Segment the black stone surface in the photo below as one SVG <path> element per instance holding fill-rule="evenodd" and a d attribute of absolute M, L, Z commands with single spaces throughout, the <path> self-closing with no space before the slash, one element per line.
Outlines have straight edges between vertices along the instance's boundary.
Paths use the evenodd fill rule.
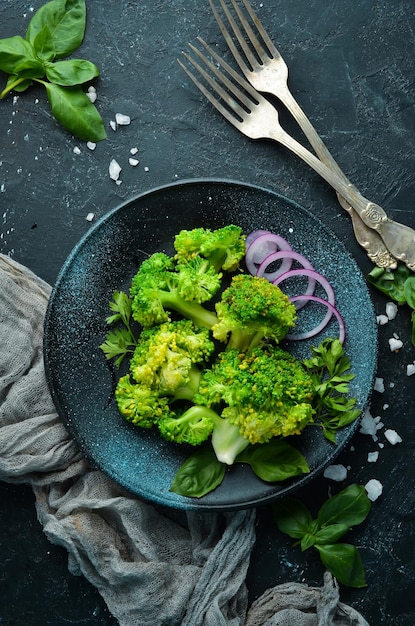
<path fill-rule="evenodd" d="M 366 274 L 372 266 L 355 242 L 349 218 L 338 205 L 331 189 L 294 156 L 273 143 L 248 141 L 220 117 L 187 80 L 175 59 L 199 34 L 226 56 L 226 48 L 206 2 L 199 0 L 161 0 L 147 1 L 89 0 L 86 38 L 77 55 L 95 61 L 102 73 L 96 84 L 99 109 L 108 125 L 118 112 L 132 116 L 130 125 L 113 130 L 108 126 L 108 139 L 91 151 L 56 125 L 42 89 L 35 87 L 15 100 L 12 94 L 0 102 L 0 249 L 53 284 L 69 252 L 91 225 L 85 218 L 91 211 L 97 218 L 138 193 L 175 180 L 207 176 L 236 179 L 272 188 L 312 211 L 338 234 Z M 289 65 L 292 91 L 351 180 L 368 197 L 381 204 L 392 217 L 415 227 L 413 204 L 415 185 L 415 93 L 414 89 L 415 9 L 412 0 L 330 0 L 251 1 Z M 368 587 L 361 590 L 341 589 L 341 599 L 360 610 L 371 625 L 412 626 L 415 621 L 415 548 L 414 477 L 415 403 L 414 380 L 406 376 L 406 365 L 415 360 L 415 351 L 410 342 L 410 313 L 402 308 L 396 320 L 379 328 L 379 375 L 385 381 L 385 393 L 373 392 L 371 414 L 380 416 L 385 427 L 378 432 L 383 449 L 369 437 L 358 434 L 338 461 L 350 468 L 344 485 L 320 478 L 300 496 L 316 509 L 327 496 L 347 484 L 377 478 L 384 487 L 366 522 L 354 530 L 349 539 L 359 547 L 366 567 Z M 33 495 L 28 487 L 0 483 L 0 625 L 72 625 L 116 624 L 97 592 L 84 579 L 69 575 L 65 551 L 48 543 L 36 518 Z M 257 537 L 247 581 L 252 600 L 269 587 L 292 579 L 321 585 L 323 570 L 313 552 L 302 553 L 274 528 L 268 507 L 258 510 Z M 29 19 L 42 1 L 1 0 L 0 7 L 0 38 L 24 33 Z M 109 179 L 108 166 L 113 157 L 122 165 L 121 186 Z M 399 354 L 390 353 L 387 339 L 396 332 L 405 344 Z M 404 441 L 393 447 L 384 439 L 385 428 L 395 429 Z M 386 298 L 372 291 L 377 313 L 384 313 Z M 293 122 L 283 112 L 280 117 L 286 129 L 301 138 Z M 138 147 L 139 166 L 132 167 L 128 162 L 132 147 Z M 380 453 L 377 463 L 368 463 L 367 454 L 378 449 Z"/>

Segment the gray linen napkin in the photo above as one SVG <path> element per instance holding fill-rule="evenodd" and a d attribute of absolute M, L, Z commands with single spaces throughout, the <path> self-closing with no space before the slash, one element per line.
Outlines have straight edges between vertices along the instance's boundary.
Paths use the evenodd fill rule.
<path fill-rule="evenodd" d="M 68 434 L 55 411 L 45 379 L 42 350 L 44 317 L 51 288 L 26 268 L 0 253 L 0 480 L 31 485 L 35 493 L 38 518 L 51 542 L 66 547 L 69 557 L 68 566 L 71 573 L 84 575 L 99 591 L 121 626 L 269 626 L 283 625 L 304 626 L 369 626 L 355 610 L 340 603 L 337 585 L 329 574 L 322 589 L 291 583 L 267 591 L 248 609 L 248 595 L 245 580 L 255 536 L 255 510 L 224 514 L 216 513 L 180 512 L 148 504 L 129 494 L 101 472 L 90 466 Z"/>

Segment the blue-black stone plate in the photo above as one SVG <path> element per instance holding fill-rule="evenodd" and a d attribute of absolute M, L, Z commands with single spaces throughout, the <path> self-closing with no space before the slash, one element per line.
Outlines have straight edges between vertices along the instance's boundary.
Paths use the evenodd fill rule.
<path fill-rule="evenodd" d="M 230 223 L 239 224 L 246 233 L 256 229 L 267 229 L 285 236 L 295 249 L 307 256 L 317 270 L 324 274 L 334 286 L 338 308 L 347 326 L 346 350 L 351 360 L 355 376 L 350 390 L 363 413 L 367 405 L 373 384 L 377 354 L 377 335 L 374 310 L 364 279 L 355 261 L 337 237 L 313 215 L 291 201 L 271 191 L 238 182 L 205 179 L 180 182 L 152 190 L 135 198 L 104 216 L 75 247 L 61 270 L 51 296 L 45 323 L 44 353 L 47 378 L 58 413 L 90 462 L 124 487 L 143 499 L 179 509 L 208 510 L 233 510 L 265 504 L 280 496 L 289 494 L 310 481 L 335 459 L 357 429 L 357 422 L 340 430 L 336 446 L 325 440 L 320 428 L 309 427 L 295 442 L 309 463 L 311 473 L 280 483 L 268 484 L 255 477 L 249 467 L 239 465 L 229 469 L 222 484 L 213 492 L 200 499 L 187 498 L 168 491 L 175 473 L 189 453 L 188 449 L 162 441 L 157 432 L 138 429 L 122 419 L 113 400 L 114 374 L 99 347 L 105 336 L 109 302 L 114 290 L 128 290 L 131 279 L 144 258 L 155 251 L 173 252 L 173 236 L 182 228 L 206 227 L 214 229 Z M 287 348 L 301 358 L 309 355 L 310 345 L 319 343 L 320 338 L 303 342 L 292 342 Z M 334 320 L 326 333 L 334 335 L 337 331 Z"/>

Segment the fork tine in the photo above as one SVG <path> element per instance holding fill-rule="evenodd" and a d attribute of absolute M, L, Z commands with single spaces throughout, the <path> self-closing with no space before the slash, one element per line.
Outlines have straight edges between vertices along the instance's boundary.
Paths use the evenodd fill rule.
<path fill-rule="evenodd" d="M 262 63 L 266 63 L 270 59 L 274 57 L 278 58 L 280 55 L 261 23 L 258 17 L 247 0 L 241 0 L 244 6 L 263 42 L 261 43 L 249 22 L 246 15 L 236 0 L 229 0 L 239 19 L 240 23 L 257 55 L 258 58 L 253 54 L 251 47 L 248 45 L 242 32 L 224 0 L 218 0 L 218 1 L 241 48 L 252 70 L 258 65 L 258 59 Z M 208 0 L 215 18 L 226 41 L 235 59 L 242 70 L 246 71 L 246 64 L 235 45 L 231 36 L 217 10 L 214 5 L 212 0 Z"/>
<path fill-rule="evenodd" d="M 240 120 L 233 116 L 229 112 L 212 94 L 194 75 L 179 59 L 177 59 L 178 63 L 184 71 L 202 93 L 221 114 L 233 125 L 238 128 L 238 124 L 240 124 Z M 197 67 L 186 53 L 182 53 L 189 61 L 191 63 Z"/>
<path fill-rule="evenodd" d="M 234 34 L 242 49 L 248 62 L 253 70 L 254 66 L 257 61 L 250 48 L 247 44 L 243 35 L 232 15 L 223 0 L 219 0 L 222 9 L 232 29 Z M 212 1 L 213 0 L 209 0 L 210 6 L 224 38 L 236 61 L 242 70 L 246 69 L 246 64 L 239 52 L 230 33 L 227 29 L 220 15 Z"/>
<path fill-rule="evenodd" d="M 248 0 L 242 0 L 243 3 L 247 11 L 250 16 L 252 21 L 255 25 L 269 52 L 272 57 L 279 57 L 280 54 L 276 47 L 270 38 L 267 32 L 263 26 L 257 15 L 250 4 Z M 231 0 L 236 10 L 237 10 L 235 0 Z M 241 15 L 240 11 L 238 11 L 238 15 Z M 242 23 L 244 22 L 240 16 L 240 18 Z"/>
<path fill-rule="evenodd" d="M 189 63 L 194 67 L 210 86 L 222 99 L 226 103 L 229 108 L 226 108 L 194 75 L 179 59 L 179 64 L 193 82 L 204 95 L 227 120 L 240 130 L 243 120 L 246 115 L 258 102 L 257 94 L 253 88 L 242 78 L 224 61 L 199 37 L 199 41 L 224 70 L 240 85 L 241 89 L 236 85 L 222 72 L 199 50 L 194 46 L 190 44 L 192 50 L 206 66 L 226 87 L 228 91 L 219 83 L 196 61 L 185 52 L 182 53 Z M 252 99 L 247 96 L 244 91 L 248 93 Z"/>

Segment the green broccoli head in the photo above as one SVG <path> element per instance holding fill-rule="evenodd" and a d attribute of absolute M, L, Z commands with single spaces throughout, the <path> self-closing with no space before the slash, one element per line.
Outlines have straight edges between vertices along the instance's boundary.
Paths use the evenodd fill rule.
<path fill-rule="evenodd" d="M 229 347 L 245 351 L 259 344 L 265 339 L 271 339 L 278 343 L 282 340 L 294 325 L 296 320 L 296 310 L 286 294 L 282 292 L 280 288 L 270 283 L 267 279 L 256 277 L 246 274 L 240 274 L 233 277 L 231 284 L 223 293 L 221 299 L 216 305 L 218 321 L 212 328 L 214 337 L 221 341 L 229 341 Z"/>
<path fill-rule="evenodd" d="M 115 397 L 119 411 L 126 420 L 142 428 L 151 428 L 161 417 L 165 417 L 173 414 L 168 403 L 168 398 L 159 396 L 149 387 L 131 382 L 130 375 L 128 374 L 119 379 L 115 391 Z"/>
<path fill-rule="evenodd" d="M 192 406 L 179 415 L 167 415 L 157 423 L 161 436 L 168 441 L 179 443 L 184 443 L 195 446 L 199 445 L 206 441 L 212 433 L 214 426 L 214 422 L 218 417 L 214 412 L 206 407 L 200 406 Z"/>
<path fill-rule="evenodd" d="M 240 227 L 233 225 L 228 225 L 215 230 L 204 228 L 197 228 L 190 230 L 183 230 L 175 236 L 174 246 L 176 251 L 176 258 L 180 263 L 186 262 L 199 256 L 207 260 L 217 273 L 221 270 L 234 272 L 238 267 L 240 262 L 243 258 L 246 250 L 245 237 Z"/>
<path fill-rule="evenodd" d="M 255 347 L 247 354 L 234 349 L 228 349 L 221 353 L 211 368 L 202 374 L 198 392 L 194 397 L 194 402 L 221 411 L 221 417 L 237 427 L 240 434 L 251 443 L 265 443 L 273 437 L 300 434 L 304 427 L 312 421 L 314 412 L 312 404 L 314 393 L 314 383 L 311 376 L 298 360 L 278 347 Z"/>
<path fill-rule="evenodd" d="M 178 275 L 177 280 L 177 290 L 180 297 L 193 302 L 202 303 L 211 300 L 220 288 L 222 281 L 222 273 L 218 273 L 208 261 L 200 257 L 196 257 L 184 263 L 177 264 L 176 271 Z"/>
<path fill-rule="evenodd" d="M 138 383 L 152 389 L 159 395 L 176 395 L 182 398 L 191 397 L 198 386 L 200 373 L 195 364 L 203 364 L 209 359 L 215 348 L 209 332 L 206 328 L 197 327 L 189 320 L 178 320 L 156 326 L 142 331 L 130 363 L 130 370 L 133 378 Z"/>
<path fill-rule="evenodd" d="M 198 259 L 192 259 L 189 263 L 178 266 L 175 260 L 164 253 L 158 252 L 143 261 L 133 279 L 130 290 L 132 317 L 145 328 L 171 320 L 170 312 L 175 311 L 192 320 L 199 325 L 209 328 L 216 320 L 215 314 L 204 308 L 201 303 L 210 299 L 215 295 L 221 284 L 221 277 L 209 266 Z"/>

